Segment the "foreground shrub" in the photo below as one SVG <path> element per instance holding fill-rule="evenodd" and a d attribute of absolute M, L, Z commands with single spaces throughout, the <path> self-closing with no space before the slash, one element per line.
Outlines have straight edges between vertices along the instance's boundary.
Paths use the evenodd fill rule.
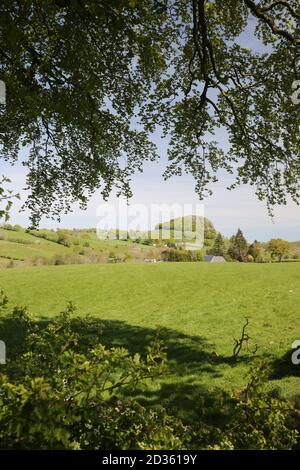
<path fill-rule="evenodd" d="M 296 412 L 288 403 L 266 393 L 263 387 L 267 380 L 267 372 L 263 365 L 253 370 L 247 387 L 242 391 L 231 396 L 222 393 L 222 398 L 214 406 L 214 413 L 222 417 L 218 426 L 209 424 L 206 418 L 208 408 L 204 403 L 199 421 L 195 423 L 186 423 L 161 407 L 151 408 L 143 406 L 133 399 L 137 386 L 146 385 L 148 380 L 158 380 L 166 371 L 166 355 L 162 345 L 156 337 L 147 348 L 143 357 L 139 354 L 130 355 L 126 349 L 120 347 L 108 349 L 99 342 L 101 331 L 98 321 L 88 318 L 74 318 L 74 308 L 72 304 L 53 321 L 37 324 L 25 308 L 14 308 L 11 314 L 6 313 L 8 300 L 3 291 L 0 291 L 0 310 L 5 311 L 0 317 L 1 338 L 7 341 L 7 364 L 0 369 L 0 449 L 190 449 L 289 449 L 296 445 L 297 433 L 291 420 Z"/>
<path fill-rule="evenodd" d="M 71 305 L 58 318 L 43 328 L 36 326 L 26 309 L 15 309 L 5 320 L 6 325 L 10 323 L 12 331 L 19 331 L 19 336 L 15 344 L 10 343 L 10 354 L 7 361 L 6 372 L 0 375 L 0 449 L 73 449 L 98 448 L 105 449 L 120 448 L 124 449 L 133 448 L 179 448 L 181 441 L 176 437 L 174 428 L 184 428 L 176 419 L 168 417 L 163 410 L 147 410 L 136 402 L 122 399 L 120 391 L 130 393 L 137 385 L 147 379 L 153 379 L 164 371 L 165 354 L 159 343 L 155 340 L 148 348 L 144 359 L 138 354 L 132 356 L 123 348 L 107 349 L 97 341 L 96 333 L 79 338 L 79 334 L 72 330 L 70 317 L 75 308 Z M 7 302 L 3 293 L 3 306 Z"/>
<path fill-rule="evenodd" d="M 212 448 L 219 449 L 272 450 L 287 450 L 291 449 L 296 445 L 299 434 L 297 430 L 292 428 L 291 420 L 297 415 L 299 420 L 300 414 L 285 400 L 279 398 L 271 392 L 267 393 L 265 389 L 268 379 L 270 371 L 268 366 L 263 362 L 254 365 L 251 370 L 249 383 L 241 393 L 235 395 L 232 402 L 233 406 L 229 424 L 225 429 L 225 431 L 219 443 Z"/>

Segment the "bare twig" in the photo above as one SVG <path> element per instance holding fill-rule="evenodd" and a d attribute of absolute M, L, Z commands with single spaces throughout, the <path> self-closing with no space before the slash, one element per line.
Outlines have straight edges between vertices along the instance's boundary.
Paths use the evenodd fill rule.
<path fill-rule="evenodd" d="M 252 352 L 250 353 L 255 354 L 257 351 L 258 347 L 256 344 L 255 347 L 252 351 L 249 350 L 249 342 L 251 338 L 246 331 L 247 328 L 249 324 L 249 321 L 247 317 L 245 319 L 246 321 L 242 329 L 241 335 L 239 339 L 234 339 L 235 345 L 234 345 L 232 357 L 236 359 L 240 353 L 245 343 L 247 351 L 247 352 Z"/>

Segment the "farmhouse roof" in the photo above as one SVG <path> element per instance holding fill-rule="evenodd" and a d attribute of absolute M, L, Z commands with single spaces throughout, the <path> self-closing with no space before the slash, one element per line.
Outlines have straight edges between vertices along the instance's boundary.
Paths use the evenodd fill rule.
<path fill-rule="evenodd" d="M 211 255 L 207 255 L 205 256 L 204 257 L 204 261 L 207 262 L 226 262 L 226 261 L 223 256 L 215 256 Z"/>

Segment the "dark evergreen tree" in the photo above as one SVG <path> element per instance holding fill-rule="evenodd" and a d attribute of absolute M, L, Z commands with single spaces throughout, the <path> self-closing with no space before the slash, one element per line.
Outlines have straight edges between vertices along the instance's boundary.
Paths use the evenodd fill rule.
<path fill-rule="evenodd" d="M 225 247 L 224 240 L 220 232 L 219 232 L 214 242 L 214 244 L 210 252 L 212 255 L 219 256 L 224 256 L 225 254 Z"/>
<path fill-rule="evenodd" d="M 231 243 L 228 252 L 232 259 L 242 262 L 246 262 L 247 260 L 248 246 L 247 241 L 245 238 L 241 229 L 238 229 L 236 235 L 231 238 Z"/>

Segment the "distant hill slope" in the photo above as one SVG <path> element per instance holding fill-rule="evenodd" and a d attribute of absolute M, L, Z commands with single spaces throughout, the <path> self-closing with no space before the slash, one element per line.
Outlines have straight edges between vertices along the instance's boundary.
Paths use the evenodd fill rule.
<path fill-rule="evenodd" d="M 194 233 L 202 234 L 203 231 L 204 235 L 204 246 L 208 247 L 212 245 L 215 238 L 216 238 L 217 232 L 212 222 L 208 218 L 192 215 L 187 216 L 175 218 L 165 222 L 156 225 L 155 227 L 158 231 L 169 230 L 174 233 L 174 238 L 178 237 L 178 239 L 183 232 L 186 242 L 194 238 Z"/>
<path fill-rule="evenodd" d="M 126 231 L 112 229 L 102 234 L 103 239 L 99 239 L 95 229 L 65 229 L 51 230 L 47 229 L 31 230 L 25 229 L 18 225 L 6 224 L 0 227 L 0 267 L 11 267 L 27 265 L 103 263 L 124 261 L 141 262 L 145 259 L 162 259 L 162 252 L 168 249 L 167 245 L 171 235 L 168 230 L 168 224 L 164 223 L 152 230 L 150 234 L 146 231 L 129 233 L 133 237 L 129 239 Z M 190 227 L 187 223 L 187 218 L 184 218 L 185 230 L 183 239 L 179 219 L 175 219 L 170 223 L 175 237 L 179 241 L 178 245 L 184 243 L 184 248 L 193 250 L 201 248 L 201 240 L 195 240 L 192 231 L 196 226 L 204 229 L 205 246 L 210 246 L 216 236 L 216 232 L 212 223 L 206 218 L 197 218 L 193 216 L 189 221 Z M 116 231 L 118 239 L 115 239 Z"/>
<path fill-rule="evenodd" d="M 13 226 L 7 225 L 8 228 L 0 227 L 0 266 L 32 264 L 34 265 L 45 264 L 59 264 L 101 262 L 107 262 L 113 260 L 137 259 L 142 259 L 145 257 L 144 252 L 150 248 L 143 245 L 138 246 L 130 241 L 118 240 L 98 240 L 95 229 L 81 230 L 59 230 L 57 231 L 44 229 L 28 231 L 19 226 Z"/>
<path fill-rule="evenodd" d="M 181 226 L 189 227 L 186 220 L 178 218 L 157 225 L 151 233 L 152 239 L 148 239 L 148 232 L 135 233 L 133 239 L 128 239 L 125 231 L 118 231 L 119 239 L 98 239 L 96 229 L 75 229 L 71 230 L 61 229 L 56 231 L 44 229 L 28 231 L 21 227 L 7 224 L 0 228 L 0 267 L 15 267 L 27 265 L 62 264 L 76 264 L 122 262 L 142 262 L 146 259 L 164 259 L 163 252 L 169 249 L 166 245 L 173 246 L 167 242 L 170 238 L 169 227 L 173 230 L 173 236 L 179 240 L 182 235 Z M 217 233 L 211 221 L 205 217 L 198 220 L 194 216 L 188 220 L 188 224 L 192 224 L 192 229 L 196 226 L 204 228 L 204 248 L 200 251 L 204 252 L 212 246 Z M 187 250 L 199 250 L 200 246 L 198 242 L 192 239 L 192 232 L 187 231 L 183 233 L 185 238 L 183 242 L 175 240 L 177 247 L 181 245 Z M 300 242 L 290 242 L 290 259 L 300 259 Z M 111 237 L 115 231 L 111 230 L 109 234 Z M 225 243 L 226 247 L 230 241 L 226 239 Z"/>

